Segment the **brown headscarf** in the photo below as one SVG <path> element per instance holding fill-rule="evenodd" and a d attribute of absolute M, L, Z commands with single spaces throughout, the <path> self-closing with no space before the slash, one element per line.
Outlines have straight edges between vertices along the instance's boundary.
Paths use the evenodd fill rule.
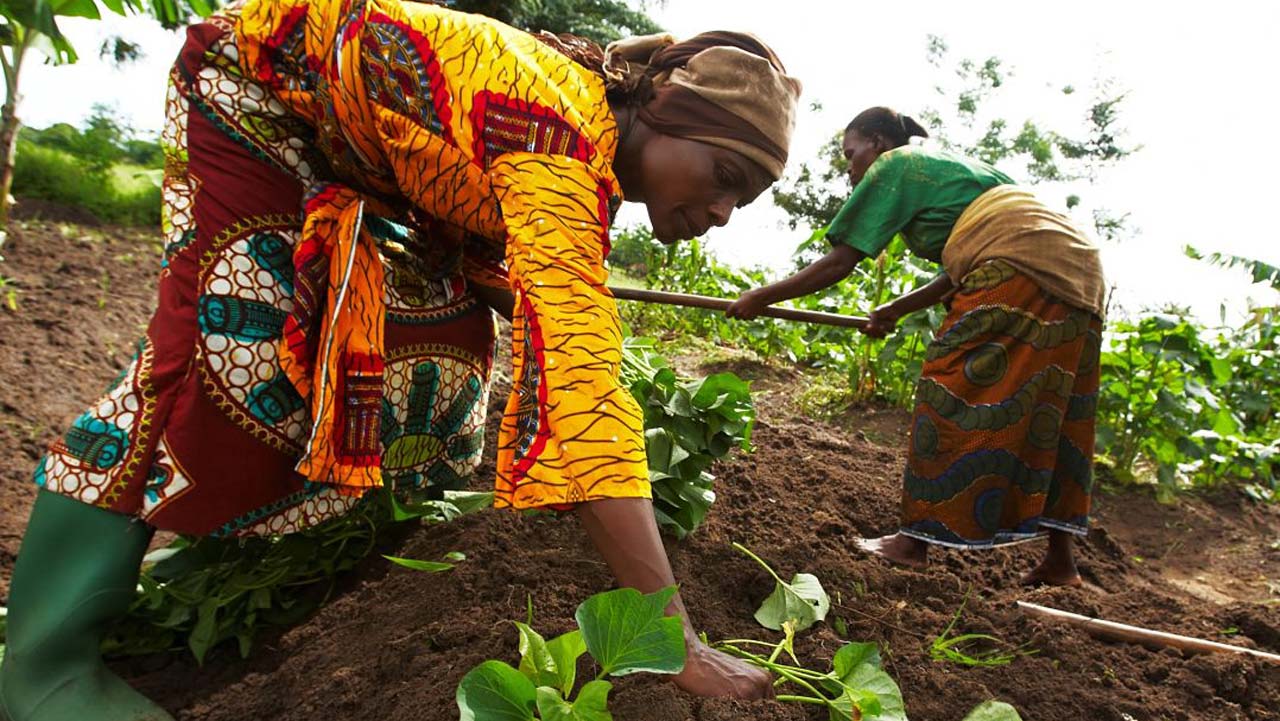
<path fill-rule="evenodd" d="M 605 77 L 611 99 L 632 103 L 639 107 L 639 117 L 649 126 L 662 133 L 728 148 L 754 161 L 775 180 L 781 177 L 787 158 L 801 86 L 798 80 L 789 76 L 775 53 L 759 38 L 746 33 L 713 30 L 679 43 L 669 34 L 632 37 L 609 44 L 602 56 L 586 52 L 580 38 L 542 34 L 539 38 Z"/>
<path fill-rule="evenodd" d="M 652 85 L 654 95 L 640 106 L 639 118 L 659 132 L 728 148 L 753 160 L 776 180 L 781 177 L 787 158 L 801 86 L 798 80 L 788 76 L 779 58 L 763 41 L 750 34 L 724 31 L 704 32 L 684 42 L 664 44 L 649 56 L 643 72 Z M 619 42 L 606 48 L 606 70 L 618 54 L 634 49 Z M 634 62 L 623 56 L 631 67 Z"/>

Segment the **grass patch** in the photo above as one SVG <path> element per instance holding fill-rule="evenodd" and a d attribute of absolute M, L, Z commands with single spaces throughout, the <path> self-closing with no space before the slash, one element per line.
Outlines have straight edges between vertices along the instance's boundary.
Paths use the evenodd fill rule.
<path fill-rule="evenodd" d="M 65 205 L 85 208 L 104 222 L 125 225 L 159 225 L 161 197 L 160 190 L 144 173 L 148 170 L 141 166 L 126 164 L 118 165 L 103 173 L 89 171 L 84 162 L 62 150 L 40 146 L 28 141 L 19 140 L 14 173 L 13 192 L 15 196 L 41 199 Z"/>

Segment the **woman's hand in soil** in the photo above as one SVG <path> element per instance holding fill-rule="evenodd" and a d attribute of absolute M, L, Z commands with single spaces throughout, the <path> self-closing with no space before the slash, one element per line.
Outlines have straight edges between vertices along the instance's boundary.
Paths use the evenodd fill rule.
<path fill-rule="evenodd" d="M 758 316 L 770 303 L 764 288 L 746 291 L 725 310 L 726 317 L 746 320 L 750 320 Z"/>
<path fill-rule="evenodd" d="M 724 696 L 750 700 L 774 697 L 773 676 L 767 672 L 711 648 L 695 638 L 687 644 L 687 655 L 684 671 L 672 677 L 675 684 L 684 691 L 699 696 Z"/>

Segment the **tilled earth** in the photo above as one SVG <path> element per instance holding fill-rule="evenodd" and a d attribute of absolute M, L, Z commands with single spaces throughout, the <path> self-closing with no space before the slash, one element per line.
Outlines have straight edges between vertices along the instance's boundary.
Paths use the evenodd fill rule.
<path fill-rule="evenodd" d="M 751 616 L 773 585 L 764 571 L 729 546 L 736 540 L 755 550 L 784 575 L 802 571 L 818 575 L 834 599 L 831 618 L 802 635 L 796 646 L 803 661 L 824 668 L 841 641 L 833 629 L 835 616 L 844 620 L 850 639 L 878 641 L 913 720 L 958 721 L 977 703 L 992 697 L 1013 703 L 1028 721 L 1280 720 L 1280 667 L 1237 655 L 1184 656 L 1178 652 L 1095 640 L 1077 631 L 1026 618 L 1013 605 L 1019 599 L 1148 627 L 1280 652 L 1280 511 L 1247 503 L 1229 491 L 1164 507 L 1140 492 L 1099 495 L 1096 528 L 1081 548 L 1084 588 L 1024 590 L 1016 582 L 1043 549 L 1036 543 L 990 552 L 944 552 L 924 571 L 898 570 L 856 551 L 854 538 L 892 531 L 900 488 L 905 418 L 895 411 L 861 409 L 838 423 L 823 424 L 796 414 L 793 399 L 804 386 L 804 376 L 742 360 L 731 368 L 756 382 L 760 416 L 753 455 L 740 455 L 716 468 L 719 499 L 701 530 L 667 547 L 695 623 L 712 638 L 773 638 Z M 119 671 L 182 720 L 457 719 L 453 690 L 464 673 L 485 658 L 518 659 L 513 619 L 523 619 L 531 595 L 537 627 L 548 636 L 570 629 L 574 609 L 585 597 L 610 587 L 611 578 L 572 517 L 531 517 L 488 511 L 446 525 L 423 527 L 387 553 L 433 559 L 460 549 L 468 558 L 449 574 L 424 574 L 390 566 L 376 556 L 347 579 L 339 596 L 304 624 L 265 637 L 247 662 L 232 648 L 217 649 L 201 668 L 183 653 L 117 661 Z M 4 249 L 0 271 L 19 287 L 18 312 L 0 308 L 0 596 L 4 594 L 34 491 L 30 471 L 44 448 L 122 369 L 148 317 L 157 265 L 157 238 L 133 231 L 64 225 L 55 220 L 17 222 Z M 823 719 L 813 708 L 692 698 L 653 677 L 628 677 L 617 681 L 613 712 L 620 721 Z M 990 633 L 1023 653 L 1009 666 L 975 669 L 930 660 L 929 642 L 945 628 L 968 595 L 956 632 Z M 500 363 L 493 396 L 497 404 L 506 388 Z M 474 481 L 479 489 L 492 481 L 491 464 Z"/>

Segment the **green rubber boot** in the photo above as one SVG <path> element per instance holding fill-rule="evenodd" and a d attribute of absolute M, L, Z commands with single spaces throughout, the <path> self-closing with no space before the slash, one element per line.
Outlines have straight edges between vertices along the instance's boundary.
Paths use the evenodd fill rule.
<path fill-rule="evenodd" d="M 7 645 L 0 671 L 0 711 L 12 721 L 173 721 L 171 716 L 137 692 L 105 666 L 99 650 L 105 628 L 127 611 L 135 593 L 141 563 L 153 530 L 126 517 L 43 489 L 36 500 L 14 569 L 7 617 Z"/>

